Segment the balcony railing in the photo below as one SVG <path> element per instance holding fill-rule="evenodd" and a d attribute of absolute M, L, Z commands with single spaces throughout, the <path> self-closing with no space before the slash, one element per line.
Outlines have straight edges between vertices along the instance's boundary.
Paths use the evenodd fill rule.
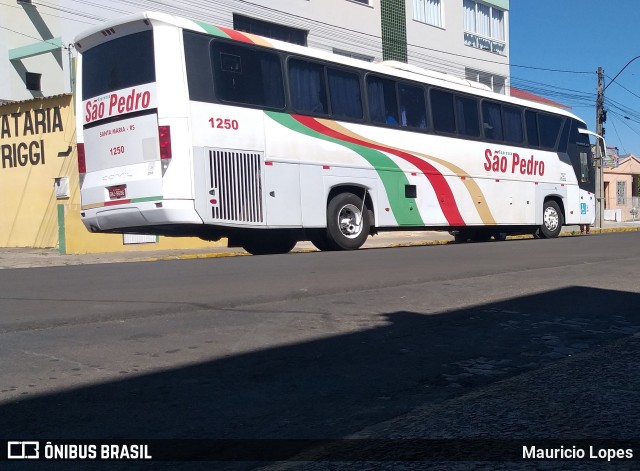
<path fill-rule="evenodd" d="M 464 41 L 465 45 L 488 51 L 496 54 L 506 56 L 506 43 L 507 42 L 490 38 L 474 33 L 468 32 L 464 32 Z"/>

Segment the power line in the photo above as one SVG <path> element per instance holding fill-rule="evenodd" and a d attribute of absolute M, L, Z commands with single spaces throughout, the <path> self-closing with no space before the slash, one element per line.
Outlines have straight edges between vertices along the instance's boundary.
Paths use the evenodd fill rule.
<path fill-rule="evenodd" d="M 39 12 L 43 15 L 49 16 L 51 17 L 63 19 L 68 21 L 72 21 L 85 24 L 93 25 L 96 23 L 94 22 L 88 22 L 77 19 L 67 17 L 53 14 L 51 13 Z M 20 7 L 0 2 L 0 5 L 3 5 L 7 7 L 13 8 L 20 9 Z"/>
<path fill-rule="evenodd" d="M 640 98 L 640 95 L 637 94 L 633 92 L 618 82 L 616 82 L 615 81 L 615 86 L 616 85 L 620 87 L 632 95 L 638 98 Z M 614 83 L 614 82 L 612 82 L 610 83 Z"/>
<path fill-rule="evenodd" d="M 639 136 L 640 136 L 640 132 L 632 127 L 627 123 L 627 121 L 626 117 L 615 112 L 613 112 L 613 114 L 624 119 L 619 120 L 633 132 Z M 640 124 L 640 122 L 638 122 L 636 123 Z M 636 121 L 631 120 L 634 122 L 636 122 Z"/>
<path fill-rule="evenodd" d="M 42 42 L 56 46 L 59 46 L 59 44 L 50 42 L 51 40 L 52 39 L 47 39 L 47 40 L 29 35 L 28 34 L 13 30 L 4 26 L 0 25 L 0 29 L 3 29 L 11 32 L 17 34 Z M 62 45 L 61 47 L 67 50 L 70 49 L 66 46 Z"/>
<path fill-rule="evenodd" d="M 236 0 L 236 2 L 249 6 L 255 16 L 260 14 L 262 19 L 291 23 L 292 18 L 298 26 L 304 27 L 313 24 L 317 25 L 314 32 L 317 38 L 333 42 L 337 40 L 346 43 L 356 43 L 367 51 L 379 52 L 382 38 L 374 34 L 366 33 L 349 28 L 335 25 L 262 5 L 246 0 Z M 595 75 L 595 72 L 576 70 L 567 70 L 506 63 L 502 61 L 479 58 L 414 44 L 407 44 L 407 47 L 413 49 L 412 59 L 459 77 L 464 78 L 464 68 L 468 65 L 456 60 L 456 58 L 500 65 L 526 70 L 534 70 L 552 73 Z M 129 13 L 131 8 L 154 9 L 181 16 L 190 15 L 196 17 L 212 17 L 221 22 L 226 21 L 226 10 L 215 8 L 208 2 L 195 0 L 189 5 L 177 6 L 173 3 L 159 0 L 115 0 L 110 5 L 98 4 L 89 0 L 74 0 L 74 3 L 94 9 L 98 8 L 117 13 Z M 595 98 L 594 94 L 526 80 L 511 75 L 511 84 L 528 91 L 564 101 L 569 105 L 578 107 L 591 106 Z M 40 6 L 94 21 L 104 21 L 105 18 L 94 14 L 63 8 L 41 0 Z M 478 71 L 496 75 L 495 71 L 483 70 L 479 67 Z M 114 3 L 119 3 L 124 5 L 115 7 Z M 233 6 L 229 4 L 229 10 L 233 11 Z M 28 35 L 11 30 L 19 34 Z"/>
<path fill-rule="evenodd" d="M 267 19 L 295 18 L 303 23 L 313 23 L 327 29 L 321 31 L 330 33 L 330 35 L 324 39 L 333 39 L 335 36 L 335 30 L 340 30 L 376 41 L 375 44 L 377 50 L 382 37 L 372 34 L 363 32 L 349 28 L 335 25 L 318 20 L 309 18 L 296 14 L 257 4 L 247 0 L 235 0 L 239 3 L 245 4 L 260 10 L 263 17 Z M 525 65 L 504 63 L 504 61 L 497 61 L 484 58 L 479 58 L 428 47 L 415 44 L 407 43 L 408 46 L 424 50 L 455 57 L 459 57 L 470 60 L 520 68 L 558 73 L 577 74 L 595 74 L 595 72 L 589 71 L 566 70 L 545 68 Z M 157 4 L 164 8 L 168 7 L 178 13 L 184 12 L 184 9 L 171 6 L 157 0 L 145 1 L 144 4 Z M 197 12 L 208 11 L 212 10 L 208 8 L 209 2 L 192 2 L 192 5 L 199 5 Z M 141 2 L 125 0 L 114 0 L 121 3 L 141 5 Z M 276 15 L 276 18 L 265 14 L 264 10 Z M 85 3 L 81 0 L 74 0 L 78 2 Z M 347 38 L 353 40 L 350 34 Z"/>
<path fill-rule="evenodd" d="M 621 138 L 615 125 L 615 120 L 611 120 L 612 125 L 614 129 L 614 131 L 623 150 L 626 155 L 627 153 L 626 148 L 625 148 Z"/>
<path fill-rule="evenodd" d="M 251 6 L 264 20 L 273 20 L 280 22 L 294 18 L 303 26 L 312 23 L 318 26 L 314 32 L 317 37 L 334 43 L 336 38 L 346 43 L 357 43 L 363 49 L 375 55 L 380 49 L 381 37 L 349 28 L 333 25 L 322 21 L 283 11 L 246 0 L 236 0 L 236 2 Z M 178 6 L 158 0 L 114 0 L 125 5 L 130 9 L 125 9 L 99 4 L 86 0 L 73 0 L 77 4 L 124 14 L 132 12 L 130 7 L 138 7 L 144 9 L 152 8 L 182 16 L 187 12 L 191 11 L 195 17 L 202 17 L 204 12 L 216 17 L 216 13 L 220 12 L 220 8 L 212 8 L 209 2 L 194 1 L 190 4 L 194 9 Z M 451 57 L 458 57 L 470 60 L 518 68 L 556 73 L 581 74 L 593 74 L 594 72 L 545 68 L 518 64 L 509 64 L 501 61 L 479 58 L 414 44 L 407 44 L 407 47 Z M 450 61 L 415 51 L 412 55 L 415 60 L 434 67 L 452 75 L 464 78 L 464 68 L 466 64 L 455 61 Z M 75 15 L 96 21 L 105 21 L 104 17 L 93 15 L 75 10 L 70 10 L 42 1 L 38 4 L 54 10 Z M 491 71 L 479 69 L 479 71 L 495 75 L 496 71 Z"/>

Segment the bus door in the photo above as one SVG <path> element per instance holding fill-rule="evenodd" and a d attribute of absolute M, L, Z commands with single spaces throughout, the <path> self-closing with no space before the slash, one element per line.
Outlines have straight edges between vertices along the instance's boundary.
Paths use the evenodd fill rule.
<path fill-rule="evenodd" d="M 594 154 L 592 150 L 596 146 L 605 144 L 603 138 L 591 132 L 579 128 L 579 123 L 574 120 L 572 126 L 570 142 L 568 148 L 569 155 L 577 178 L 580 191 L 580 224 L 593 224 L 595 220 L 596 200 L 596 175 Z"/>

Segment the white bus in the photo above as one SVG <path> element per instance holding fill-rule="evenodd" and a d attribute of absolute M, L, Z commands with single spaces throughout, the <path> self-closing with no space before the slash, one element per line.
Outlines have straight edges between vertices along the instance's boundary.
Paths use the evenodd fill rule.
<path fill-rule="evenodd" d="M 75 38 L 80 72 L 78 79 L 78 152 L 83 222 L 91 232 L 141 233 L 174 236 L 197 236 L 210 241 L 226 237 L 230 246 L 241 246 L 252 254 L 286 253 L 300 240 L 310 240 L 321 250 L 355 250 L 377 231 L 422 229 L 451 231 L 459 241 L 496 239 L 507 234 L 532 233 L 544 238 L 557 237 L 564 224 L 592 224 L 595 210 L 593 157 L 585 122 L 565 110 L 497 94 L 470 82 L 399 63 L 374 64 L 165 14 L 145 12 L 107 23 Z"/>

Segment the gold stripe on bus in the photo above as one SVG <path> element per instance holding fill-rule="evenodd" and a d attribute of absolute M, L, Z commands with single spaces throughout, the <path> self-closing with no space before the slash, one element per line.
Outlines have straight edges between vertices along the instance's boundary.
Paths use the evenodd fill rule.
<path fill-rule="evenodd" d="M 83 205 L 81 207 L 81 210 L 86 210 L 93 209 L 105 206 L 104 203 L 97 203 L 93 204 Z"/>
<path fill-rule="evenodd" d="M 264 46 L 262 47 L 274 48 L 273 44 L 268 41 L 264 38 L 253 34 L 243 32 L 242 34 L 252 41 L 255 45 Z"/>
<path fill-rule="evenodd" d="M 472 199 L 476 209 L 482 221 L 486 225 L 495 225 L 496 223 L 485 197 L 481 189 L 472 177 L 462 169 L 451 163 L 435 157 L 420 153 L 414 152 L 415 155 L 432 160 L 447 168 L 456 174 L 458 177 L 463 178 L 463 182 L 469 193 Z"/>
<path fill-rule="evenodd" d="M 371 144 L 378 145 L 382 145 L 390 149 L 418 156 L 437 163 L 447 168 L 460 178 L 464 177 L 462 180 L 474 203 L 476 209 L 484 225 L 495 225 L 496 221 L 491 212 L 485 197 L 478 185 L 468 173 L 454 164 L 438 158 L 425 154 L 395 147 L 371 140 L 353 132 L 333 121 L 322 119 L 318 119 L 319 122 L 335 131 Z"/>

